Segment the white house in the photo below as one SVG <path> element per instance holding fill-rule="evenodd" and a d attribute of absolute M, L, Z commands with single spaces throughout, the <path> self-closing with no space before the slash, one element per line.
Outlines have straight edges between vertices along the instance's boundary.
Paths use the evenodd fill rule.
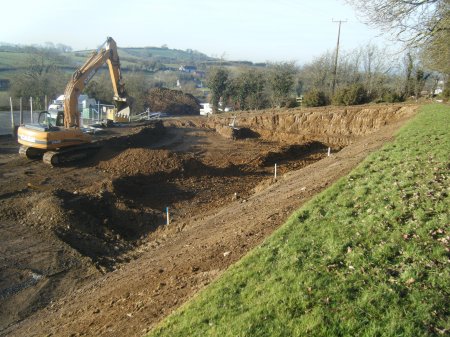
<path fill-rule="evenodd" d="M 78 108 L 80 112 L 84 109 L 88 108 L 91 106 L 96 107 L 97 103 L 95 99 L 93 98 L 89 98 L 88 95 L 80 95 L 78 98 Z M 49 112 L 50 110 L 63 111 L 64 109 L 64 95 L 61 95 L 49 105 L 48 110 Z"/>
<path fill-rule="evenodd" d="M 210 103 L 201 103 L 199 104 L 203 107 L 200 110 L 200 115 L 204 115 L 205 116 L 209 115 L 213 113 L 212 106 Z M 222 108 L 222 104 L 220 101 L 218 110 L 222 112 L 228 112 L 233 110 L 233 109 L 229 107 L 225 107 L 225 109 Z"/>
<path fill-rule="evenodd" d="M 200 115 L 206 116 L 211 114 L 213 113 L 211 104 L 209 103 L 201 103 L 199 104 L 203 107 L 200 110 Z"/>

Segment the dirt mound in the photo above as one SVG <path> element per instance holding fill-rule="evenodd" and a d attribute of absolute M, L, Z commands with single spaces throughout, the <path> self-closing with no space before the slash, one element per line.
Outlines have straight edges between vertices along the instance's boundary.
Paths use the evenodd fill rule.
<path fill-rule="evenodd" d="M 193 95 L 189 94 L 185 94 L 181 91 L 164 88 L 153 88 L 149 90 L 147 97 L 147 103 L 149 106 L 151 111 L 163 112 L 175 115 L 199 115 L 200 111 L 200 106 L 199 102 Z"/>
<path fill-rule="evenodd" d="M 55 229 L 60 226 L 70 223 L 70 218 L 63 208 L 63 200 L 57 197 L 56 193 L 49 191 L 48 192 L 36 193 L 27 199 L 27 204 L 30 205 L 30 209 L 25 216 L 25 221 L 31 226 L 37 226 L 46 229 Z"/>
<path fill-rule="evenodd" d="M 217 133 L 218 133 L 222 136 L 228 139 L 233 139 L 233 128 L 227 125 L 216 125 L 215 129 Z"/>
<path fill-rule="evenodd" d="M 158 212 L 147 208 L 138 210 L 130 208 L 125 204 L 121 202 L 107 189 L 101 190 L 98 195 L 82 194 L 78 192 L 72 193 L 61 189 L 35 194 L 28 202 L 32 206 L 25 216 L 26 222 L 33 227 L 37 227 L 42 230 L 56 234 L 61 240 L 77 251 L 83 256 L 87 256 L 99 267 L 109 270 L 118 262 L 123 262 L 128 258 L 123 255 L 133 248 L 140 238 L 145 234 L 157 228 L 159 223 Z"/>
<path fill-rule="evenodd" d="M 129 176 L 142 175 L 146 176 L 151 180 L 163 180 L 176 175 L 187 175 L 204 174 L 207 167 L 198 160 L 194 158 L 192 154 L 184 154 L 173 152 L 166 150 L 157 150 L 141 148 L 132 148 L 124 151 L 110 160 L 99 163 L 99 168 L 119 176 Z"/>
<path fill-rule="evenodd" d="M 142 174 L 146 175 L 155 174 L 159 172 L 164 172 L 169 173 L 181 169 L 183 160 L 182 157 L 172 152 L 165 150 L 156 150 L 140 148 L 132 148 L 124 151 L 110 160 L 101 162 L 99 164 L 99 168 L 111 173 L 119 175 L 131 175 Z"/>
<path fill-rule="evenodd" d="M 224 137 L 230 139 L 235 139 L 233 140 L 239 139 L 258 138 L 259 134 L 253 131 L 249 128 L 244 127 L 242 128 L 235 128 L 225 125 L 216 125 L 215 131 Z"/>

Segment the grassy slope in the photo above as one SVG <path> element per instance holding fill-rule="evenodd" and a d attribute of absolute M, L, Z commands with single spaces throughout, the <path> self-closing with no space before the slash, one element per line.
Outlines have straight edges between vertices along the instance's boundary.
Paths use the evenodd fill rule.
<path fill-rule="evenodd" d="M 31 56 L 27 53 L 15 52 L 10 52 L 0 51 L 0 69 L 16 69 L 17 67 L 21 68 L 26 66 L 28 61 Z"/>
<path fill-rule="evenodd" d="M 299 210 L 263 244 L 233 266 L 216 282 L 162 323 L 149 336 L 420 336 L 439 334 L 449 330 L 449 307 L 450 273 L 449 268 L 450 202 L 449 191 L 450 108 L 442 105 L 423 106 L 420 114 L 398 133 L 396 140 L 370 156 L 350 174 L 316 197 Z"/>
<path fill-rule="evenodd" d="M 193 60 L 198 62 L 210 60 L 214 60 L 203 53 L 197 52 L 189 52 L 181 50 L 152 47 L 146 47 L 144 48 L 124 48 L 128 54 L 132 55 L 139 58 L 146 58 L 151 57 L 156 58 L 177 60 L 182 63 L 188 63 Z"/>
<path fill-rule="evenodd" d="M 199 62 L 212 59 L 201 53 L 190 53 L 185 51 L 152 47 L 146 48 L 119 48 L 119 54 L 122 59 L 121 66 L 128 67 L 139 66 L 141 62 L 151 59 L 161 59 L 165 61 L 169 60 L 173 61 L 175 65 L 193 62 Z M 9 69 L 14 70 L 18 68 L 20 69 L 27 66 L 32 53 L 25 51 L 9 52 L 0 50 L 0 69 Z M 60 66 L 79 67 L 84 63 L 92 52 L 90 49 L 86 51 L 79 51 L 62 54 L 70 64 L 57 64 Z"/>

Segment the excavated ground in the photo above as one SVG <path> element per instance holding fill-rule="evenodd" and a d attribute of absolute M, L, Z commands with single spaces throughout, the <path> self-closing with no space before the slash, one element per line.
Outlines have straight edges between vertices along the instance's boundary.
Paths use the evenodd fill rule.
<path fill-rule="evenodd" d="M 139 336 L 214 279 L 231 264 L 258 244 L 284 221 L 293 210 L 350 170 L 371 151 L 382 145 L 404 121 L 414 114 L 416 106 L 388 106 L 328 109 L 272 111 L 240 114 L 236 121 L 239 131 L 228 127 L 233 115 L 227 114 L 207 118 L 195 117 L 175 118 L 145 125 L 109 129 L 97 137 L 103 146 L 93 158 L 78 165 L 51 168 L 38 161 L 30 161 L 17 157 L 17 143 L 7 137 L 0 140 L 0 335 L 23 336 Z M 168 206 L 170 214 L 170 225 L 166 224 L 165 210 Z M 273 180 L 275 162 L 278 170 L 278 181 Z M 328 146 L 332 149 L 332 157 L 327 157 Z"/>

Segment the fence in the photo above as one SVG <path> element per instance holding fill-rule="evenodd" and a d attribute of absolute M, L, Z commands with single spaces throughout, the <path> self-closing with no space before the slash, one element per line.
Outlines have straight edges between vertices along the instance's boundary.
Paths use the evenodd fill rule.
<path fill-rule="evenodd" d="M 40 113 L 45 110 L 40 109 L 38 110 L 33 109 L 33 98 L 27 99 L 19 98 L 21 99 L 14 99 L 10 97 L 10 111 L 0 111 L 0 135 L 7 135 L 9 134 L 14 136 L 18 126 L 25 124 L 36 123 L 38 122 L 38 118 Z M 85 108 L 80 112 L 81 118 L 81 125 L 86 126 L 92 125 L 102 121 L 106 118 L 106 114 L 104 111 L 104 107 L 113 107 L 110 105 L 97 104 L 95 107 Z M 48 102 L 45 99 L 45 104 Z"/>

